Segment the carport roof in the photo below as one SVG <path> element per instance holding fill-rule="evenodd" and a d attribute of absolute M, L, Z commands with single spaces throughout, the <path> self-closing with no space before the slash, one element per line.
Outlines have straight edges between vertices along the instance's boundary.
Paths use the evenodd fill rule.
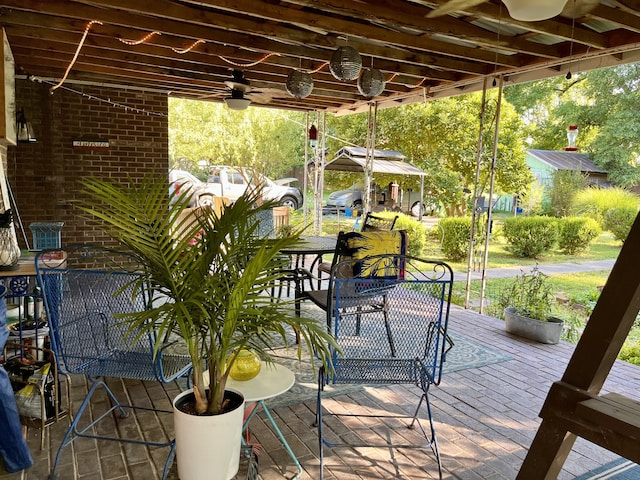
<path fill-rule="evenodd" d="M 375 149 L 372 168 L 373 173 L 377 173 L 424 176 L 427 174 L 413 165 L 403 160 L 407 157 L 400 152 L 392 150 L 379 150 Z M 343 147 L 337 153 L 335 158 L 326 164 L 325 170 L 329 170 L 355 172 L 360 172 L 364 171 L 366 163 L 366 149 L 362 147 Z"/>

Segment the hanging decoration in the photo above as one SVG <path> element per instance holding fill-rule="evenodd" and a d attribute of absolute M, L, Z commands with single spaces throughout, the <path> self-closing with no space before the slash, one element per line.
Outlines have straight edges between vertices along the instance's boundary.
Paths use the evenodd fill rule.
<path fill-rule="evenodd" d="M 313 89 L 313 79 L 310 74 L 297 70 L 292 70 L 289 74 L 286 80 L 285 86 L 288 93 L 296 98 L 301 99 L 310 95 Z"/>
<path fill-rule="evenodd" d="M 311 149 L 315 149 L 317 145 L 318 133 L 317 129 L 313 123 L 309 129 L 308 134 L 310 142 Z"/>
<path fill-rule="evenodd" d="M 579 150 L 576 145 L 576 141 L 579 133 L 578 125 L 569 125 L 567 129 L 568 146 L 563 149 L 566 151 L 574 152 Z"/>
<path fill-rule="evenodd" d="M 360 54 L 353 48 L 349 46 L 342 46 L 335 50 L 331 57 L 329 64 L 330 70 L 333 76 L 337 79 L 343 81 L 353 80 L 359 77 L 362 66 L 362 60 Z"/>
<path fill-rule="evenodd" d="M 367 98 L 372 98 L 378 96 L 384 91 L 385 85 L 385 79 L 384 75 L 380 70 L 373 68 L 369 69 L 364 69 L 358 79 L 357 87 L 360 93 Z"/>

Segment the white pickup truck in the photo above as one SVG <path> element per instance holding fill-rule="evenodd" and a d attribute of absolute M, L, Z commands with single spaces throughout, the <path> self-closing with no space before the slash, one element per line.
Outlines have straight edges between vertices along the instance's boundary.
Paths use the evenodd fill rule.
<path fill-rule="evenodd" d="M 247 168 L 227 166 L 213 166 L 207 184 L 213 188 L 216 195 L 227 197 L 232 201 L 236 200 L 245 192 L 248 187 L 261 184 L 264 185 L 263 192 L 263 196 L 265 200 L 276 201 L 281 205 L 288 206 L 292 209 L 297 209 L 301 207 L 303 202 L 302 192 L 298 188 L 290 186 L 280 185 L 264 176 L 256 173 L 252 170 Z"/>

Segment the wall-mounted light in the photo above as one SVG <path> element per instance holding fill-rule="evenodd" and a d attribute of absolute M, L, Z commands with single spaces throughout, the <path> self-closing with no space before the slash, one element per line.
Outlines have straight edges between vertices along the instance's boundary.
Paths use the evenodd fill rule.
<path fill-rule="evenodd" d="M 317 145 L 317 138 L 318 132 L 317 134 L 317 129 L 313 123 L 308 132 L 309 136 L 310 144 L 311 148 L 315 149 Z"/>
<path fill-rule="evenodd" d="M 34 134 L 33 128 L 30 122 L 26 118 L 22 107 L 17 114 L 16 120 L 17 142 L 32 143 L 37 141 Z"/>

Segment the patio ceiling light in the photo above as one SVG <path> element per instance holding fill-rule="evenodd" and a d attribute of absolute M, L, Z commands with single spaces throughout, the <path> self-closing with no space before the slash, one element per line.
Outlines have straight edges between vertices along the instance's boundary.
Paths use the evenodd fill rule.
<path fill-rule="evenodd" d="M 511 17 L 517 20 L 524 21 L 539 21 L 553 18 L 561 13 L 568 0 L 540 0 L 536 1 L 526 0 L 502 0 L 508 10 Z"/>
<path fill-rule="evenodd" d="M 231 97 L 223 98 L 228 108 L 232 110 L 243 110 L 247 109 L 251 102 L 249 99 L 244 97 L 244 92 L 241 90 L 233 88 L 231 92 Z"/>
<path fill-rule="evenodd" d="M 362 66 L 362 60 L 360 54 L 353 48 L 349 46 L 342 46 L 335 50 L 331 57 L 329 64 L 329 67 L 332 74 L 336 79 L 344 81 L 358 79 Z"/>
<path fill-rule="evenodd" d="M 286 89 L 288 93 L 296 98 L 301 99 L 310 95 L 313 89 L 313 79 L 310 74 L 297 70 L 292 70 L 286 80 Z"/>

